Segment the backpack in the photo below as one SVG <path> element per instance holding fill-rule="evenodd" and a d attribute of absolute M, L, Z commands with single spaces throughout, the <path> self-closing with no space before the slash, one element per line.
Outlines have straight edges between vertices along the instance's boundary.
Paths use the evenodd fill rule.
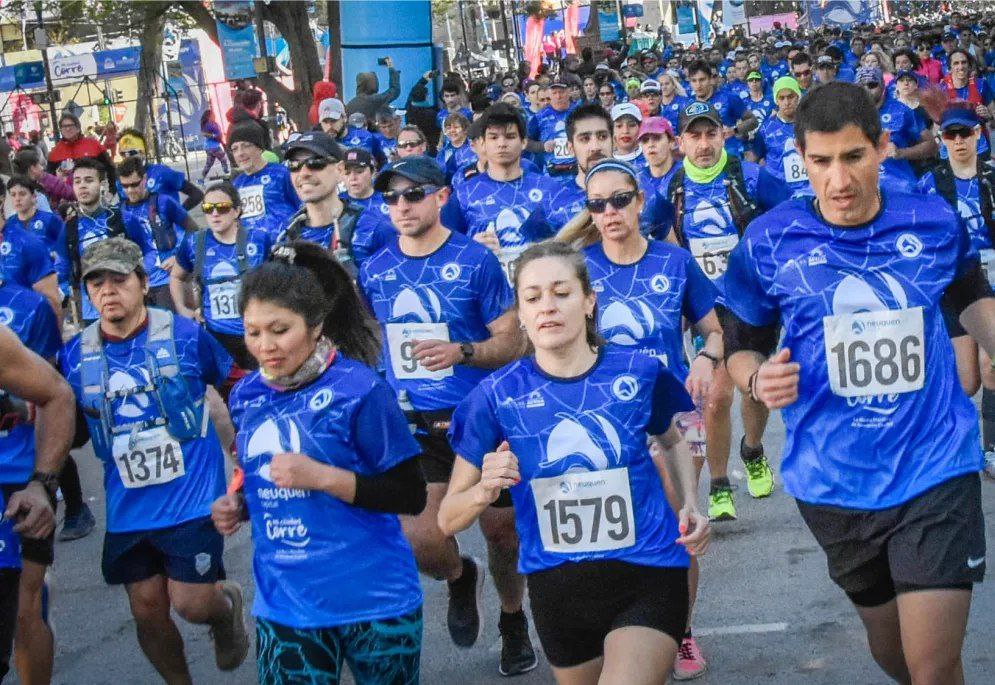
<path fill-rule="evenodd" d="M 81 279 L 81 257 L 79 235 L 79 225 L 80 213 L 76 212 L 66 221 L 65 228 L 66 245 L 70 266 L 70 281 L 73 286 L 79 286 Z M 125 236 L 125 229 L 123 216 L 119 208 L 106 208 L 109 212 L 106 223 L 108 229 L 106 238 Z"/>
<path fill-rule="evenodd" d="M 328 245 L 322 246 L 332 252 L 335 257 L 347 270 L 355 278 L 356 268 L 352 253 L 352 244 L 354 231 L 360 217 L 364 211 L 363 207 L 355 202 L 343 201 L 343 210 L 337 221 L 336 233 L 338 237 L 338 246 Z M 300 240 L 304 230 L 307 226 L 308 217 L 305 208 L 302 208 L 290 221 L 283 233 L 282 242 Z"/>
<path fill-rule="evenodd" d="M 163 222 L 158 211 L 158 193 L 151 193 L 148 195 L 147 212 L 147 217 L 154 244 L 158 252 L 163 253 L 170 253 L 176 248 L 177 240 L 176 232 L 172 225 Z"/>
<path fill-rule="evenodd" d="M 195 235 L 195 253 L 193 277 L 202 288 L 205 284 L 238 279 L 248 270 L 247 243 L 248 239 L 247 232 L 243 226 L 239 225 L 237 230 L 236 241 L 237 276 L 234 278 L 228 277 L 217 279 L 204 279 L 204 264 L 206 256 L 206 239 L 210 229 L 201 229 Z"/>
<path fill-rule="evenodd" d="M 977 165 L 977 176 L 979 187 L 980 211 L 986 227 L 990 241 L 995 245 L 995 218 L 993 214 L 995 210 L 995 167 L 979 159 Z M 947 201 L 957 214 L 958 201 L 954 173 L 948 160 L 941 160 L 932 168 L 937 193 Z"/>
<path fill-rule="evenodd" d="M 750 196 L 747 189 L 741 161 L 737 157 L 729 156 L 724 171 L 725 175 L 724 184 L 734 224 L 741 237 L 749 223 L 761 213 L 756 203 Z M 683 231 L 683 221 L 685 213 L 685 197 L 684 184 L 686 173 L 683 165 L 679 165 L 668 186 L 668 197 L 674 208 L 674 231 L 679 245 L 687 249 L 687 241 Z"/>

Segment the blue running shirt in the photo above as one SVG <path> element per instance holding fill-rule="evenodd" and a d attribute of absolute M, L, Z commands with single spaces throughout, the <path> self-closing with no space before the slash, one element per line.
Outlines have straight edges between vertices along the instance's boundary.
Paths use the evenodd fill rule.
<path fill-rule="evenodd" d="M 289 172 L 284 166 L 274 163 L 268 163 L 259 171 L 253 174 L 241 174 L 234 179 L 233 184 L 238 190 L 242 204 L 241 222 L 247 228 L 266 231 L 274 238 L 286 223 L 301 207 L 301 203 L 292 185 Z"/>

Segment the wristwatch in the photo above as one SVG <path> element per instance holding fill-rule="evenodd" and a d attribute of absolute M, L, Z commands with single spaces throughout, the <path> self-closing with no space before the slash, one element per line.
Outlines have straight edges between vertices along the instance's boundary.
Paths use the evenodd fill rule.
<path fill-rule="evenodd" d="M 468 342 L 460 343 L 460 349 L 463 356 L 461 363 L 465 364 L 469 362 L 472 358 L 474 354 L 474 348 L 472 343 Z"/>
<path fill-rule="evenodd" d="M 31 477 L 31 481 L 38 481 L 46 490 L 50 497 L 54 498 L 59 485 L 59 479 L 57 474 L 48 473 L 39 471 L 34 471 Z"/>

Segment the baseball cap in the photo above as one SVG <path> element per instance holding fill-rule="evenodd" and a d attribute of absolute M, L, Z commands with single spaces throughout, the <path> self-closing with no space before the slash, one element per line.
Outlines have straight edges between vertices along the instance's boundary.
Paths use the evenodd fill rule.
<path fill-rule="evenodd" d="M 655 79 L 646 79 L 642 84 L 640 88 L 640 93 L 646 93 L 653 92 L 660 93 L 662 89 L 660 83 Z"/>
<path fill-rule="evenodd" d="M 365 128 L 367 125 L 367 120 L 365 115 L 361 112 L 355 112 L 349 116 L 347 121 L 350 126 L 356 128 Z"/>
<path fill-rule="evenodd" d="M 877 67 L 861 67 L 857 69 L 856 74 L 855 82 L 859 84 L 866 83 L 882 83 L 883 77 L 881 69 Z"/>
<path fill-rule="evenodd" d="M 569 87 L 563 78 L 558 76 L 550 83 L 549 88 L 567 88 Z"/>
<path fill-rule="evenodd" d="M 370 168 L 374 168 L 374 163 L 373 158 L 370 152 L 362 148 L 348 148 L 344 153 L 342 160 L 346 167 L 353 166 L 362 166 Z"/>
<path fill-rule="evenodd" d="M 816 60 L 816 67 L 835 67 L 835 62 L 831 56 L 827 55 L 820 55 Z"/>
<path fill-rule="evenodd" d="M 763 80 L 762 75 L 756 71 L 752 71 L 747 74 L 746 81 L 753 80 Z"/>
<path fill-rule="evenodd" d="M 980 125 L 981 122 L 974 110 L 967 107 L 958 107 L 947 108 L 941 116 L 940 125 L 941 130 L 946 130 L 949 128 L 957 126 L 972 128 Z"/>
<path fill-rule="evenodd" d="M 951 32 L 947 32 L 942 35 L 941 41 L 954 40 L 956 40 L 956 36 L 952 33 Z"/>
<path fill-rule="evenodd" d="M 679 132 L 684 133 L 690 125 L 699 120 L 705 119 L 720 127 L 722 126 L 721 118 L 717 110 L 709 103 L 696 101 L 685 106 L 681 111 L 679 115 Z"/>
<path fill-rule="evenodd" d="M 918 82 L 918 75 L 911 70 L 905 69 L 897 70 L 894 76 L 895 80 L 896 81 L 903 78 L 912 78 Z"/>
<path fill-rule="evenodd" d="M 642 114 L 638 107 L 634 104 L 630 102 L 615 104 L 611 109 L 610 115 L 613 122 L 623 116 L 627 115 L 635 118 L 637 122 L 642 122 L 643 119 Z"/>
<path fill-rule="evenodd" d="M 438 163 L 432 158 L 425 155 L 414 155 L 400 159 L 394 163 L 387 166 L 375 179 L 374 188 L 378 193 L 388 190 L 391 179 L 396 175 L 407 179 L 417 184 L 429 184 L 441 187 L 446 185 L 446 177 Z"/>
<path fill-rule="evenodd" d="M 598 63 L 595 67 L 594 71 L 598 72 L 599 71 L 610 71 L 610 67 L 607 63 L 601 62 L 603 63 Z"/>
<path fill-rule="evenodd" d="M 642 121 L 636 140 L 640 140 L 646 135 L 666 135 L 673 139 L 674 133 L 671 123 L 666 118 L 662 117 L 648 117 Z"/>
<path fill-rule="evenodd" d="M 301 135 L 288 144 L 286 148 L 286 157 L 290 158 L 293 153 L 300 150 L 305 150 L 321 157 L 326 157 L 339 161 L 343 159 L 343 152 L 341 146 L 329 135 L 322 131 L 313 131 Z"/>
<path fill-rule="evenodd" d="M 142 264 L 142 252 L 138 245 L 129 239 L 122 237 L 112 237 L 92 243 L 85 250 L 81 259 L 81 274 L 83 279 L 96 272 L 105 271 L 125 275 L 132 273 Z"/>
<path fill-rule="evenodd" d="M 338 120 L 344 117 L 346 113 L 344 105 L 341 100 L 334 98 L 328 98 L 321 101 L 319 105 L 319 114 L 318 118 L 320 122 L 326 119 Z"/>

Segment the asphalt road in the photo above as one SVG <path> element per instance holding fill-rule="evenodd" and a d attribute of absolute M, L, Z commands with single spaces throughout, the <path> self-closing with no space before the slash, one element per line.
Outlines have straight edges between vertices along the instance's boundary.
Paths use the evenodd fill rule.
<path fill-rule="evenodd" d="M 867 653 L 863 631 L 844 595 L 829 581 L 822 553 L 803 524 L 791 498 L 778 489 L 771 498 L 754 502 L 747 494 L 740 465 L 734 461 L 732 479 L 740 484 L 736 497 L 740 520 L 716 525 L 713 546 L 702 562 L 701 592 L 693 623 L 711 670 L 697 682 L 717 685 L 887 683 Z M 53 602 L 57 642 L 55 683 L 78 685 L 158 683 L 156 675 L 139 650 L 123 589 L 104 586 L 99 570 L 103 515 L 103 496 L 98 463 L 88 451 L 78 456 L 85 492 L 98 519 L 98 529 L 86 539 L 57 545 Z M 446 592 L 441 582 L 423 580 L 426 599 L 422 682 L 480 684 L 510 682 L 497 674 L 499 640 L 497 628 L 498 604 L 489 580 L 485 593 L 485 629 L 476 647 L 461 651 L 450 643 L 445 625 Z M 965 649 L 965 669 L 968 683 L 992 682 L 993 662 L 991 647 L 995 642 L 995 593 L 984 584 L 976 591 Z M 255 683 L 254 650 L 243 667 L 228 675 L 215 670 L 212 649 L 205 629 L 180 623 L 195 683 L 240 684 Z M 225 561 L 230 577 L 242 583 L 251 598 L 250 541 L 245 529 L 227 543 Z M 764 440 L 776 463 L 783 441 L 783 426 L 775 415 Z M 519 684 L 553 682 L 545 661 L 534 672 L 513 680 Z M 463 548 L 484 558 L 483 540 L 475 529 L 461 538 Z M 984 483 L 984 508 L 989 521 L 995 521 L 995 483 Z M 995 548 L 993 536 L 989 533 L 989 548 Z"/>

